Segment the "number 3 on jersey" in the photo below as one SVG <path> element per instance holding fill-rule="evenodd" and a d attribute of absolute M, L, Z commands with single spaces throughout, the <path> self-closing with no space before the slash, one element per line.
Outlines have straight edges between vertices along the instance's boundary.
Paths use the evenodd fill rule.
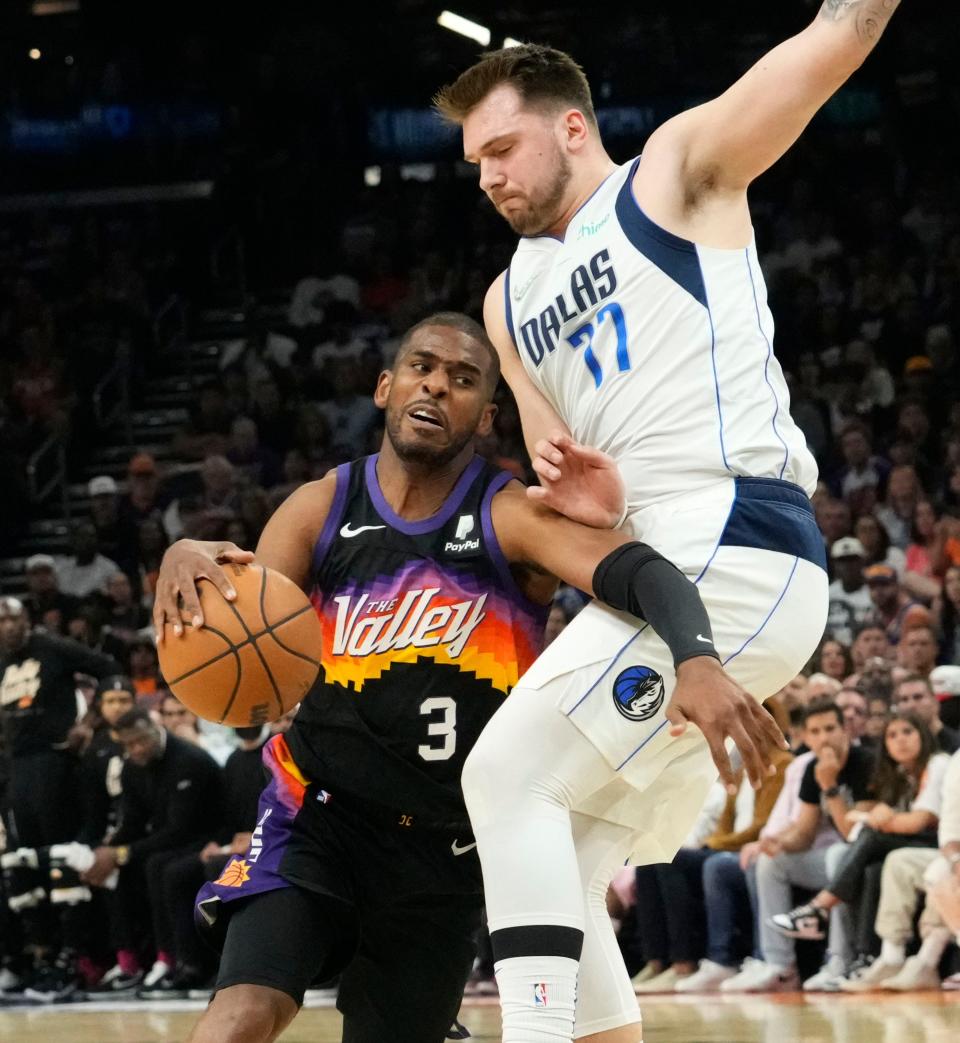
<path fill-rule="evenodd" d="M 427 761 L 448 760 L 453 755 L 456 745 L 456 703 L 451 697 L 431 697 L 422 702 L 419 711 L 421 716 L 432 717 L 438 711 L 442 712 L 442 720 L 432 720 L 427 727 L 427 735 L 432 739 L 442 739 L 442 744 L 438 746 L 432 743 L 419 745 L 418 752 L 421 758 Z"/>
<path fill-rule="evenodd" d="M 587 322 L 575 330 L 566 340 L 575 351 L 585 342 L 584 360 L 594 379 L 595 387 L 600 388 L 603 378 L 602 368 L 593 350 L 594 339 L 602 332 L 600 328 L 608 318 L 612 321 L 616 336 L 617 343 L 616 352 L 619 372 L 630 371 L 626 323 L 622 308 L 618 303 L 612 302 L 603 306 L 596 315 L 596 325 L 592 322 Z"/>

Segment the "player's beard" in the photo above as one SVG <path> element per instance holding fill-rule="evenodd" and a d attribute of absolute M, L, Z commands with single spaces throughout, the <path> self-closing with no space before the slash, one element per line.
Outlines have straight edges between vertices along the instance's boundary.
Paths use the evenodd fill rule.
<path fill-rule="evenodd" d="M 404 414 L 400 412 L 392 414 L 388 411 L 386 419 L 386 433 L 397 456 L 403 462 L 420 466 L 428 465 L 435 468 L 441 468 L 457 457 L 472 440 L 474 436 L 474 428 L 461 435 L 453 436 L 447 444 L 439 446 L 424 441 L 408 440 L 401 435 L 401 428 Z"/>
<path fill-rule="evenodd" d="M 572 177 L 571 165 L 568 157 L 555 144 L 555 154 L 556 162 L 550 182 L 531 198 L 526 209 L 503 215 L 515 233 L 522 235 L 540 235 L 558 221 L 566 191 Z"/>

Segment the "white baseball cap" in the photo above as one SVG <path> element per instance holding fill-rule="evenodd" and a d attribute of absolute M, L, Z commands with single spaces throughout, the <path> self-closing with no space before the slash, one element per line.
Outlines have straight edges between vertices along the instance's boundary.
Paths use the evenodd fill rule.
<path fill-rule="evenodd" d="M 93 478 L 89 481 L 87 489 L 89 497 L 93 497 L 101 495 L 112 495 L 118 492 L 117 484 L 113 477 L 106 475 L 101 475 Z"/>

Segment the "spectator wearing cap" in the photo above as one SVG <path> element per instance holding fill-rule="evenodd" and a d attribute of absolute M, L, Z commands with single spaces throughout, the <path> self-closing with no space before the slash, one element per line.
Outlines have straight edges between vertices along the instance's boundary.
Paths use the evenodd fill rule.
<path fill-rule="evenodd" d="M 864 571 L 864 578 L 867 584 L 873 605 L 873 620 L 884 627 L 891 645 L 898 645 L 905 618 L 909 610 L 917 603 L 901 590 L 896 571 L 893 567 L 883 564 L 876 564 L 867 567 Z"/>
<path fill-rule="evenodd" d="M 79 606 L 78 599 L 65 593 L 60 589 L 55 559 L 49 554 L 36 554 L 29 557 L 25 564 L 26 581 L 28 593 L 23 602 L 28 612 L 32 627 L 41 627 L 51 633 L 64 635 L 69 621 L 75 614 Z"/>
<path fill-rule="evenodd" d="M 848 503 L 857 515 L 873 508 L 885 485 L 890 469 L 889 462 L 873 454 L 869 429 L 862 421 L 852 421 L 843 430 L 840 437 L 840 447 L 843 464 L 837 472 L 831 485 L 835 494 Z"/>
<path fill-rule="evenodd" d="M 945 725 L 955 730 L 960 730 L 960 666 L 954 665 L 942 665 L 934 668 L 929 675 L 929 679 L 940 704 L 940 717 Z"/>
<path fill-rule="evenodd" d="M 831 556 L 835 578 L 829 588 L 829 606 L 827 630 L 835 639 L 849 646 L 858 627 L 870 617 L 873 607 L 869 590 L 864 580 L 865 551 L 861 542 L 854 537 L 845 536 L 835 541 L 831 549 Z"/>
<path fill-rule="evenodd" d="M 896 685 L 894 696 L 894 710 L 903 713 L 913 713 L 920 717 L 930 730 L 939 751 L 953 755 L 960 747 L 960 733 L 944 725 L 940 716 L 940 705 L 929 679 L 919 674 L 909 674 Z"/>
<path fill-rule="evenodd" d="M 121 517 L 119 488 L 114 478 L 108 475 L 99 475 L 89 480 L 87 491 L 90 498 L 90 517 L 96 530 L 98 551 L 115 562 L 129 575 L 136 575 L 137 549 L 137 530 L 128 520 Z"/>
<path fill-rule="evenodd" d="M 66 593 L 80 599 L 102 592 L 111 576 L 121 570 L 116 562 L 99 553 L 97 549 L 97 533 L 92 521 L 82 520 L 74 524 L 71 535 L 73 554 L 61 558 L 57 563 L 57 571 L 60 587 Z"/>

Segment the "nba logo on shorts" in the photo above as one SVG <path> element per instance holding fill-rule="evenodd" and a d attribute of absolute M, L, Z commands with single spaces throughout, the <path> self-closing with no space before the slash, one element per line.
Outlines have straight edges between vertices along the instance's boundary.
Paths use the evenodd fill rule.
<path fill-rule="evenodd" d="M 535 1006 L 544 1007 L 548 1005 L 547 994 L 547 987 L 546 983 L 537 983 L 533 985 L 534 991 L 534 1000 Z"/>
<path fill-rule="evenodd" d="M 650 668 L 642 666 L 632 666 L 619 673 L 613 684 L 613 697 L 616 708 L 621 715 L 631 721 L 640 722 L 647 720 L 654 716 L 663 704 L 664 698 L 664 684 L 661 675 Z"/>

